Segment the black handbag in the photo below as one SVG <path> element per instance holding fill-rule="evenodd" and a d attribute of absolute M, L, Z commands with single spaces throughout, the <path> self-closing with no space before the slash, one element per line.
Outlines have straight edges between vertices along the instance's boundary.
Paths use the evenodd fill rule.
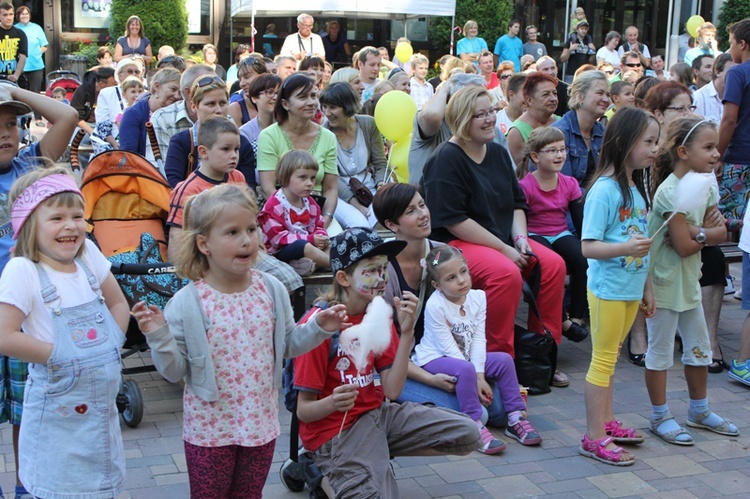
<path fill-rule="evenodd" d="M 518 381 L 521 385 L 527 387 L 529 395 L 538 395 L 551 392 L 550 382 L 556 370 L 557 346 L 552 334 L 543 326 L 536 302 L 541 276 L 540 262 L 536 255 L 529 254 L 538 261 L 528 279 L 524 279 L 522 290 L 524 301 L 528 304 L 530 312 L 536 316 L 542 326 L 542 331 L 532 331 L 515 324 L 515 365 Z"/>

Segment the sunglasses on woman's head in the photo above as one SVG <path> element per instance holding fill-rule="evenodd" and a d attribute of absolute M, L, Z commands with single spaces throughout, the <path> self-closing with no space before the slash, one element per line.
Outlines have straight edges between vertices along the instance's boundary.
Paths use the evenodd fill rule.
<path fill-rule="evenodd" d="M 225 85 L 224 80 L 217 76 L 205 76 L 197 80 L 197 86 L 201 88 L 209 85 L 215 82 L 220 85 Z"/>

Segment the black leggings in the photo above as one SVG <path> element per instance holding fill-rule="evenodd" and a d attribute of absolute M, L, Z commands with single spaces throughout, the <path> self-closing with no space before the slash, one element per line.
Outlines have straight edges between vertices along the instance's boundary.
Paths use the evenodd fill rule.
<path fill-rule="evenodd" d="M 559 238 L 552 244 L 542 236 L 532 235 L 531 238 L 550 249 L 554 251 L 564 259 L 567 268 L 567 272 L 570 276 L 570 284 L 569 288 L 570 296 L 569 316 L 574 318 L 581 319 L 585 317 L 588 308 L 587 297 L 587 259 L 582 255 L 581 244 L 580 240 L 574 236 L 568 235 Z"/>

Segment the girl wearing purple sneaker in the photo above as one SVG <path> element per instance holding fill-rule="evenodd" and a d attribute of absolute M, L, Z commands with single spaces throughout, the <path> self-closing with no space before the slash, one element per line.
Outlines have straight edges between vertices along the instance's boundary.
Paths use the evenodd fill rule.
<path fill-rule="evenodd" d="M 480 451 L 489 455 L 502 452 L 506 445 L 490 433 L 480 421 L 482 404 L 487 406 L 492 402 L 493 392 L 486 378 L 496 381 L 503 406 L 509 415 L 505 435 L 515 439 L 524 445 L 538 445 L 543 440 L 524 416 L 525 404 L 520 395 L 513 359 L 509 354 L 502 352 L 487 352 L 485 331 L 486 313 L 486 299 L 484 291 L 471 289 L 472 283 L 467 263 L 460 250 L 450 246 L 440 246 L 433 249 L 426 257 L 425 268 L 435 290 L 428 300 L 425 309 L 424 335 L 420 343 L 416 345 L 413 362 L 432 374 L 447 374 L 454 377 L 456 393 L 461 410 L 477 423 L 484 446 Z"/>

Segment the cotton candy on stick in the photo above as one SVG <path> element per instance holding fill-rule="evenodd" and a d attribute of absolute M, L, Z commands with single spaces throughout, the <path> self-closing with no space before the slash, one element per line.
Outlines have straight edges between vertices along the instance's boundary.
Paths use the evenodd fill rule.
<path fill-rule="evenodd" d="M 708 201 L 712 186 L 716 186 L 715 177 L 711 174 L 698 173 L 693 171 L 688 171 L 679 181 L 676 187 L 674 196 L 672 213 L 670 215 L 659 228 L 650 237 L 654 237 L 667 226 L 669 221 L 679 212 L 686 213 L 705 206 Z"/>
<path fill-rule="evenodd" d="M 339 339 L 341 351 L 350 357 L 359 374 L 367 367 L 370 355 L 376 356 L 383 353 L 389 347 L 391 339 L 392 307 L 386 303 L 382 297 L 376 296 L 368 306 L 366 313 L 361 323 L 350 327 L 342 332 Z M 348 411 L 346 411 L 343 417 L 339 434 L 340 435 L 344 425 Z"/>

